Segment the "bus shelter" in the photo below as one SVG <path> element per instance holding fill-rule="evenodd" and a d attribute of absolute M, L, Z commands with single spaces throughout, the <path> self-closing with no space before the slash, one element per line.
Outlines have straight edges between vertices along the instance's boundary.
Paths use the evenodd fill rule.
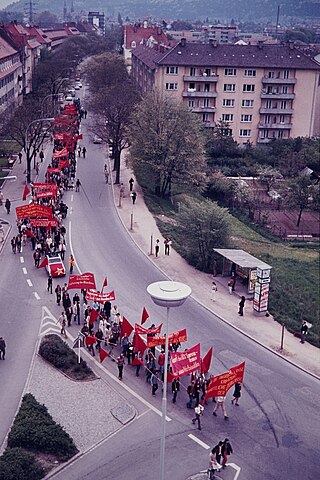
<path fill-rule="evenodd" d="M 243 250 L 237 249 L 213 249 L 222 259 L 222 276 L 227 276 L 234 277 L 235 281 L 241 281 L 242 284 L 246 286 L 248 294 L 253 297 L 253 308 L 258 312 L 267 311 L 270 281 L 271 266 Z"/>

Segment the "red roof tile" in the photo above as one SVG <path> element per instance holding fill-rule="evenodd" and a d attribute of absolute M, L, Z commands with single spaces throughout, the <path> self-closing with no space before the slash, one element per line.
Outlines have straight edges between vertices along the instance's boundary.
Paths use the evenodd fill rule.
<path fill-rule="evenodd" d="M 147 27 L 132 25 L 123 25 L 123 35 L 125 43 L 125 48 L 130 49 L 133 41 L 137 45 L 144 43 L 152 36 L 156 43 L 161 44 L 168 46 L 169 45 L 169 41 L 163 31 L 160 27 Z"/>

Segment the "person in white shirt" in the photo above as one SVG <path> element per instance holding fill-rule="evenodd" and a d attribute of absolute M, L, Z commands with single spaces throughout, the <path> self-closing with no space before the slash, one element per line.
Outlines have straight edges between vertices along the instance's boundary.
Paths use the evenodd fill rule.
<path fill-rule="evenodd" d="M 197 420 L 198 423 L 198 429 L 201 430 L 201 425 L 200 418 L 203 414 L 204 408 L 200 403 L 197 403 L 194 410 L 195 412 L 195 418 L 191 420 L 194 425 Z"/>
<path fill-rule="evenodd" d="M 220 408 L 222 409 L 224 415 L 224 419 L 227 420 L 228 420 L 228 417 L 225 406 L 225 397 L 223 396 L 218 396 L 216 399 L 216 405 L 214 410 L 213 413 L 214 416 L 218 416 L 217 415 L 216 411 Z"/>

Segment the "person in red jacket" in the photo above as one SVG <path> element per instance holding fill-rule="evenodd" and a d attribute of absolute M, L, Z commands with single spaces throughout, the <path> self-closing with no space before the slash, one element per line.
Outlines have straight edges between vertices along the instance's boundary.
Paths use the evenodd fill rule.
<path fill-rule="evenodd" d="M 159 371 L 161 376 L 162 382 L 164 379 L 164 371 L 165 355 L 164 351 L 162 348 L 160 355 L 159 353 L 158 359 Z"/>

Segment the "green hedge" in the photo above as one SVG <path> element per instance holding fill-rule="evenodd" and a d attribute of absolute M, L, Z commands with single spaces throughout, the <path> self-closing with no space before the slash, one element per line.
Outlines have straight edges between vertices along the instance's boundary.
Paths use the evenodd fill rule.
<path fill-rule="evenodd" d="M 0 458 L 0 480 L 41 480 L 45 475 L 45 471 L 37 461 L 34 455 L 26 452 L 20 448 L 7 448 L 4 453 Z"/>
<path fill-rule="evenodd" d="M 31 393 L 24 395 L 20 409 L 16 417 L 8 438 L 8 448 L 20 447 L 32 450 L 31 451 L 54 454 L 60 460 L 64 461 L 69 459 L 77 453 L 78 451 L 71 437 L 65 432 L 63 428 L 54 421 L 44 405 L 39 404 Z"/>
<path fill-rule="evenodd" d="M 42 340 L 39 350 L 39 353 L 44 359 L 63 372 L 67 374 L 72 378 L 79 380 L 91 378 L 95 378 L 94 374 L 85 361 L 81 359 L 80 363 L 78 363 L 78 358 L 75 352 L 58 336 L 54 334 L 50 334 L 45 336 Z"/>

